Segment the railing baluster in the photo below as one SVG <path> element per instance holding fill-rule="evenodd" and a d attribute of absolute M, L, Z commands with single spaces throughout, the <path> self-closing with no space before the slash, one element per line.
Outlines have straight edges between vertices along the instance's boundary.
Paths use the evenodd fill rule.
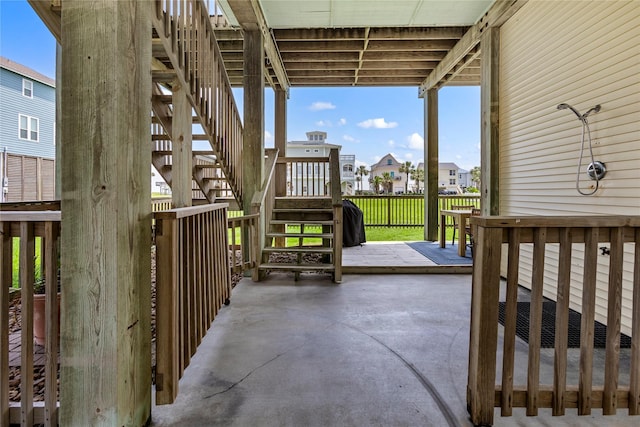
<path fill-rule="evenodd" d="M 58 264 L 58 245 L 59 223 L 47 221 L 45 225 L 45 235 L 43 239 L 43 257 L 45 266 L 46 294 L 45 315 L 46 319 L 45 370 L 45 394 L 44 399 L 45 426 L 57 425 L 57 380 L 59 329 Z"/>
<path fill-rule="evenodd" d="M 513 397 L 513 386 L 514 364 L 516 327 L 517 313 L 517 298 L 519 274 L 520 244 L 520 229 L 510 229 L 508 235 L 508 256 L 507 279 L 505 310 L 504 338 L 503 357 L 502 385 L 501 406 L 501 413 L 504 417 L 512 415 Z"/>
<path fill-rule="evenodd" d="M 10 295 L 9 290 L 12 285 L 12 274 L 13 244 L 11 234 L 11 222 L 0 222 L 0 264 L 3 268 L 0 268 L 0 377 L 9 379 L 9 301 Z M 9 426 L 9 381 L 2 381 L 0 384 L 0 424 L 4 426 Z M 11 265 L 11 269 L 6 267 Z"/>
<path fill-rule="evenodd" d="M 636 228 L 634 235 L 635 244 L 634 249 L 633 291 L 632 320 L 632 333 L 630 379 L 629 402 L 629 415 L 640 415 L 640 228 Z"/>
<path fill-rule="evenodd" d="M 607 321 L 606 350 L 605 359 L 605 373 L 603 403 L 603 415 L 615 415 L 617 408 L 617 395 L 619 368 L 619 356 L 621 317 L 622 283 L 623 261 L 624 246 L 623 237 L 623 227 L 610 228 L 610 248 Z"/>
<path fill-rule="evenodd" d="M 544 273 L 545 249 L 547 232 L 546 228 L 534 228 L 533 264 L 530 312 L 529 337 L 528 369 L 527 384 L 527 409 L 526 414 L 529 416 L 537 415 L 538 411 L 539 387 L 539 370 L 541 337 Z"/>
<path fill-rule="evenodd" d="M 19 258 L 21 297 L 21 377 L 20 385 L 21 391 L 21 424 L 31 426 L 34 420 L 33 407 L 33 383 L 34 379 L 33 364 L 33 301 L 35 276 L 34 272 L 35 244 L 34 227 L 33 223 L 24 221 L 20 223 L 20 253 Z"/>
<path fill-rule="evenodd" d="M 581 325 L 580 350 L 580 372 L 578 401 L 578 415 L 587 415 L 591 414 L 592 402 L 592 381 L 593 359 L 594 333 L 596 280 L 598 251 L 599 228 L 595 227 L 585 230 L 585 248 L 583 282 L 583 291 Z"/>
<path fill-rule="evenodd" d="M 570 228 L 562 228 L 558 230 L 560 235 L 558 270 L 556 315 L 555 326 L 554 377 L 553 411 L 553 415 L 564 415 L 565 411 L 565 399 L 567 368 L 567 360 L 569 305 L 571 278 L 572 234 Z"/>

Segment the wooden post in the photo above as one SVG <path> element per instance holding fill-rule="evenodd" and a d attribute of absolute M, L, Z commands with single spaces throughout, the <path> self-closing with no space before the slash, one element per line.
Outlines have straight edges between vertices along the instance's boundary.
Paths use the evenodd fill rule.
<path fill-rule="evenodd" d="M 275 127 L 274 131 L 275 135 L 275 148 L 279 150 L 279 157 L 286 157 L 286 126 L 287 122 L 286 118 L 287 112 L 287 92 L 281 89 L 275 89 Z M 286 195 L 286 163 L 276 164 L 275 178 L 276 180 L 276 196 L 278 197 Z"/>
<path fill-rule="evenodd" d="M 425 220 L 424 239 L 430 241 L 436 241 L 438 238 L 438 174 L 439 170 L 438 147 L 438 89 L 432 88 L 427 91 L 425 98 L 425 137 L 424 141 L 425 163 L 425 185 L 424 190 L 425 208 L 424 212 Z"/>
<path fill-rule="evenodd" d="M 55 168 L 54 195 L 56 200 L 60 200 L 61 196 L 61 137 L 60 139 L 61 131 L 61 122 L 60 118 L 62 114 L 61 109 L 61 97 L 62 99 L 61 88 L 62 54 L 62 47 L 58 41 L 56 44 L 56 77 L 55 100 L 56 115 L 55 130 Z"/>
<path fill-rule="evenodd" d="M 481 199 L 482 215 L 499 215 L 499 73 L 500 29 L 496 27 L 491 27 L 481 36 L 481 75 Z"/>
<path fill-rule="evenodd" d="M 151 221 L 150 185 L 151 37 L 151 11 L 154 3 L 129 0 L 66 0 L 62 17 L 62 70 L 61 74 L 62 176 L 61 276 L 62 284 L 60 425 L 114 425 L 143 426 L 149 421 L 151 404 L 150 267 Z"/>
<path fill-rule="evenodd" d="M 264 132 L 264 76 L 263 72 L 264 60 L 264 50 L 262 32 L 255 30 L 244 30 L 244 52 L 243 56 L 244 66 L 244 124 L 242 157 L 243 165 L 243 207 L 245 214 L 251 213 L 251 202 L 255 193 L 259 191 L 263 181 L 264 146 L 263 142 Z"/>
<path fill-rule="evenodd" d="M 173 82 L 172 102 L 173 106 L 172 127 L 172 171 L 171 175 L 172 199 L 173 208 L 187 207 L 192 205 L 192 108 L 188 98 L 188 87 L 181 86 L 178 79 Z"/>
<path fill-rule="evenodd" d="M 278 157 L 286 157 L 286 138 L 287 92 L 281 89 L 276 89 L 275 92 L 275 148 L 279 150 Z M 276 197 L 281 197 L 286 196 L 287 176 L 287 167 L 286 163 L 280 163 L 275 165 L 275 193 Z M 286 244 L 286 239 L 282 237 L 275 238 L 274 246 L 283 248 Z M 273 231 L 280 232 L 285 232 L 286 225 L 279 225 L 274 227 Z"/>
<path fill-rule="evenodd" d="M 479 261 L 473 264 L 470 339 L 469 375 L 468 380 L 468 407 L 473 425 L 492 425 L 494 412 L 496 368 L 496 356 L 498 329 L 498 310 L 502 233 L 502 228 L 492 228 L 478 227 L 474 259 Z"/>

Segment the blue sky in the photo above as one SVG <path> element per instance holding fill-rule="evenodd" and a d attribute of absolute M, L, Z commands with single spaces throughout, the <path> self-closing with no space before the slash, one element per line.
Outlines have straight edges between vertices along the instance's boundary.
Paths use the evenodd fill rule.
<path fill-rule="evenodd" d="M 287 140 L 306 140 L 305 132 L 315 130 L 327 131 L 327 142 L 342 145 L 342 154 L 355 154 L 358 165 L 363 164 L 368 166 L 376 162 L 387 153 L 391 153 L 400 161 L 411 161 L 416 165 L 424 159 L 423 141 L 424 135 L 424 100 L 419 98 L 417 87 L 399 88 L 292 88 L 287 107 L 288 115 Z M 444 87 L 439 92 L 439 162 L 455 162 L 460 168 L 469 169 L 480 164 L 480 87 Z M 25 0 L 0 0 L 0 55 L 29 67 L 51 78 L 55 78 L 55 40 Z M 265 146 L 273 146 L 273 114 L 274 98 L 271 89 L 265 91 Z M 236 90 L 239 109 L 243 108 L 241 90 Z"/>

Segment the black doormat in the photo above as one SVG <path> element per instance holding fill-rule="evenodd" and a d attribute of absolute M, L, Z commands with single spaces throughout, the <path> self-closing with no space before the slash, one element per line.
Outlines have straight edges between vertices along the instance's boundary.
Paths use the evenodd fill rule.
<path fill-rule="evenodd" d="M 555 321 L 556 303 L 553 301 L 544 301 L 542 310 L 542 325 L 541 348 L 553 348 L 555 344 Z M 530 302 L 517 302 L 516 335 L 526 342 L 529 343 L 529 326 Z M 580 348 L 580 341 L 581 314 L 571 309 L 570 308 L 568 326 L 568 348 Z M 605 348 L 606 344 L 606 339 L 607 327 L 601 323 L 596 321 L 594 329 L 594 348 Z M 631 348 L 631 338 L 621 333 L 620 348 Z M 499 320 L 500 324 L 504 325 L 505 315 L 505 302 L 499 302 Z"/>

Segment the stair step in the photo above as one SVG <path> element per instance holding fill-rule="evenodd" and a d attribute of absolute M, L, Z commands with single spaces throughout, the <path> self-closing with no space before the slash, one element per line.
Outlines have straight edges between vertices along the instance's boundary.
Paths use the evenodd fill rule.
<path fill-rule="evenodd" d="M 288 224 L 293 225 L 299 224 L 312 225 L 333 225 L 333 220 L 315 220 L 293 219 L 286 219 L 282 220 L 278 219 L 272 219 L 271 222 L 272 225 L 284 225 Z"/>
<path fill-rule="evenodd" d="M 265 235 L 271 238 L 275 237 L 298 238 L 314 238 L 333 239 L 333 234 L 325 233 L 282 233 L 270 232 Z"/>
<path fill-rule="evenodd" d="M 288 252 L 293 253 L 314 253 L 333 254 L 333 248 L 321 247 L 285 247 L 281 248 L 271 247 L 263 248 L 263 252 L 272 253 L 284 253 Z"/>
<path fill-rule="evenodd" d="M 331 264 L 299 264 L 277 263 L 266 263 L 260 265 L 259 268 L 261 270 L 270 270 L 293 271 L 332 271 L 336 268 Z"/>
<path fill-rule="evenodd" d="M 298 208 L 274 208 L 273 211 L 275 213 L 331 213 L 332 215 L 333 211 L 331 208 Z"/>
<path fill-rule="evenodd" d="M 197 156 L 195 155 L 210 156 L 215 156 L 215 151 L 199 150 L 198 151 L 194 150 L 193 152 L 192 150 L 192 155 Z M 155 150 L 151 152 L 154 154 L 163 155 L 172 155 L 172 151 L 170 150 Z"/>

